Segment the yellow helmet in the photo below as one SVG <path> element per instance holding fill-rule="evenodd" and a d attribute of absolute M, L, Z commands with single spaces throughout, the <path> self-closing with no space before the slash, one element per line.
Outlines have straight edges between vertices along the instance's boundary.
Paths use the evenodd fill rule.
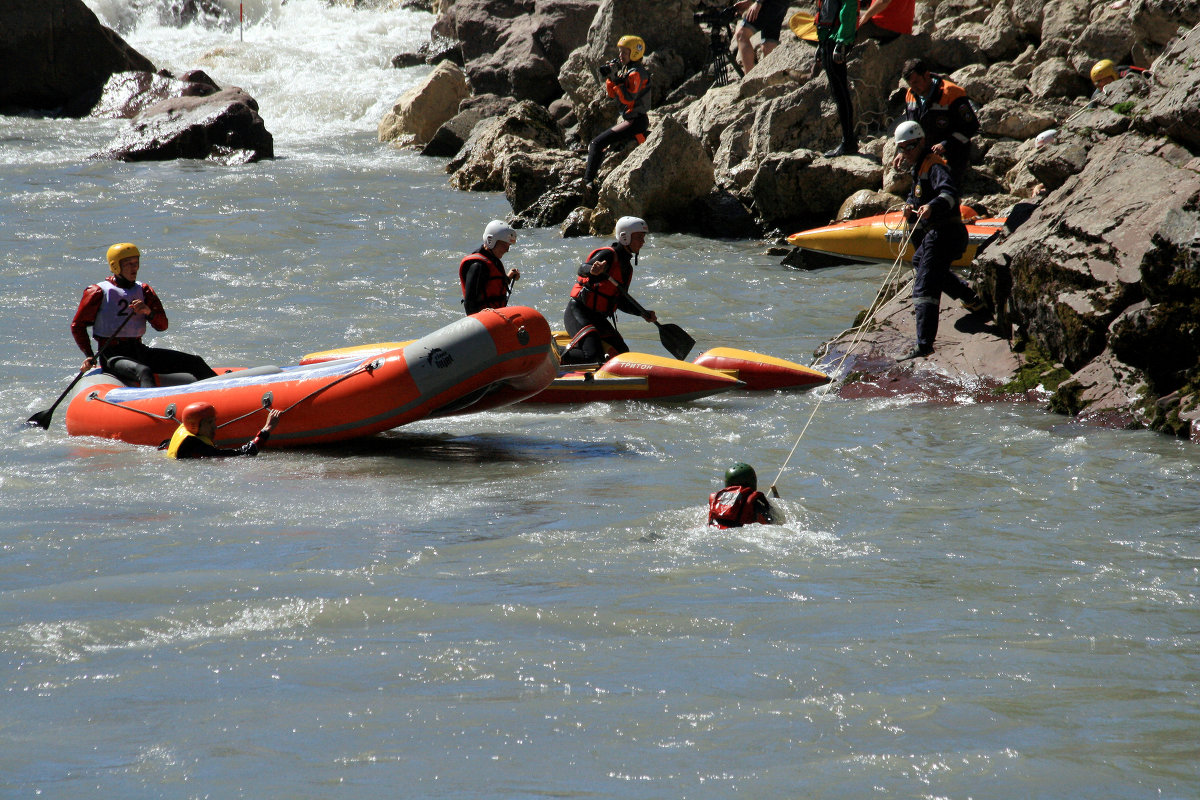
<path fill-rule="evenodd" d="M 1095 86 L 1100 87 L 1108 83 L 1117 79 L 1117 75 L 1114 62 L 1108 59 L 1104 59 L 1097 62 L 1091 69 L 1090 76 L 1092 81 Z"/>
<path fill-rule="evenodd" d="M 618 40 L 617 45 L 620 48 L 624 47 L 630 49 L 630 61 L 640 61 L 645 52 L 645 43 L 643 39 L 634 35 L 625 35 Z"/>
<path fill-rule="evenodd" d="M 121 268 L 120 264 L 121 260 L 135 256 L 140 257 L 140 251 L 134 243 L 122 243 L 114 244 L 107 250 L 107 260 L 109 264 L 111 272 L 115 275 L 120 274 Z"/>

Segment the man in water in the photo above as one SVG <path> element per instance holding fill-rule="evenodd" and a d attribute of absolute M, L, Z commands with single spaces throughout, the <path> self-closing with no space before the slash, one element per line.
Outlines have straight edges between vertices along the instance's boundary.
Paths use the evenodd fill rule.
<path fill-rule="evenodd" d="M 912 167 L 913 185 L 904 208 L 904 215 L 912 229 L 911 240 L 915 248 L 912 262 L 915 272 L 913 298 L 916 321 L 916 346 L 899 361 L 931 355 L 938 328 L 941 293 L 960 300 L 969 311 L 975 313 L 986 309 L 979 297 L 962 279 L 951 271 L 951 263 L 962 255 L 968 242 L 967 231 L 961 217 L 958 190 L 946 160 L 931 150 L 920 124 L 907 120 L 898 126 L 895 133 L 895 142 L 902 161 Z"/>
<path fill-rule="evenodd" d="M 150 348 L 141 341 L 148 322 L 156 331 L 166 331 L 168 320 L 161 302 L 149 284 L 137 281 L 140 264 L 140 251 L 133 243 L 119 243 L 109 247 L 106 257 L 112 274 L 109 278 L 86 288 L 71 324 L 72 336 L 86 357 L 81 369 L 85 371 L 93 367 L 97 359 L 87 332 L 89 326 L 102 352 L 101 367 L 126 383 L 142 387 L 156 387 L 155 375 L 165 373 L 184 374 L 193 381 L 212 377 L 216 374 L 200 356 L 162 348 Z"/>
<path fill-rule="evenodd" d="M 219 449 L 214 444 L 216 432 L 216 408 L 207 402 L 197 402 L 189 405 L 183 410 L 181 424 L 165 447 L 167 456 L 171 458 L 184 459 L 212 457 L 251 456 L 257 455 L 259 447 L 264 444 L 277 424 L 282 412 L 272 408 L 263 427 L 252 440 L 236 449 Z"/>
<path fill-rule="evenodd" d="M 485 227 L 480 248 L 463 258 L 458 268 L 465 312 L 470 315 L 487 308 L 503 308 L 507 306 L 513 283 L 519 279 L 521 273 L 515 268 L 506 273 L 501 259 L 506 254 L 517 239 L 515 230 L 503 221 L 493 220 Z"/>
<path fill-rule="evenodd" d="M 628 347 L 613 323 L 618 310 L 640 315 L 649 322 L 655 322 L 657 317 L 654 311 L 641 311 L 627 294 L 632 277 L 633 263 L 645 243 L 648 227 L 644 220 L 626 215 L 617 221 L 614 233 L 616 241 L 609 246 L 594 249 L 581 265 L 564 314 L 564 326 L 572 339 L 562 358 L 563 364 L 602 363 L 607 359 L 606 346 L 618 354 L 628 352 Z"/>
<path fill-rule="evenodd" d="M 749 524 L 775 524 L 777 516 L 767 497 L 757 489 L 757 478 L 755 470 L 743 461 L 730 466 L 725 473 L 725 487 L 710 495 L 708 525 L 724 529 L 743 526 Z"/>

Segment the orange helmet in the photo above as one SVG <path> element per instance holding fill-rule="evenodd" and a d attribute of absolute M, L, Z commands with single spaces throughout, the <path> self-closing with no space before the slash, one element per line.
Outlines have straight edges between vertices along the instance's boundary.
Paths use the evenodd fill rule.
<path fill-rule="evenodd" d="M 195 434 L 198 430 L 201 423 L 206 420 L 212 420 L 216 418 L 216 410 L 214 406 L 207 402 L 200 401 L 190 404 L 183 410 L 181 420 L 183 425 L 190 433 Z"/>

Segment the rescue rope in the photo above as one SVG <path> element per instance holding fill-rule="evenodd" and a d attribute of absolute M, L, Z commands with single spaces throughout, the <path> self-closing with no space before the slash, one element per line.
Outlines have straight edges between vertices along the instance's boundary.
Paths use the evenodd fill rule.
<path fill-rule="evenodd" d="M 885 293 L 889 285 L 898 278 L 902 271 L 903 258 L 916 227 L 910 226 L 900 246 L 899 252 L 884 278 L 876 295 L 858 326 L 846 330 L 830 341 L 835 341 L 847 333 L 854 332 L 852 337 L 832 371 L 839 372 L 847 359 L 861 341 L 869 326 L 874 320 L 879 310 L 886 301 Z M 769 490 L 772 497 L 780 497 L 777 485 L 810 425 L 829 392 L 825 391 L 820 394 L 818 399 L 788 455 L 771 484 Z M 828 342 L 824 352 L 828 353 Z"/>

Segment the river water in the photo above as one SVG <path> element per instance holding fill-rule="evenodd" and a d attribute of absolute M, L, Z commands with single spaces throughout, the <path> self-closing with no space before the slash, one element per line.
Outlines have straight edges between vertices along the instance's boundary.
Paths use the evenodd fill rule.
<path fill-rule="evenodd" d="M 97 12 L 161 67 L 206 69 L 219 83 L 244 85 L 259 101 L 279 158 L 244 167 L 88 161 L 121 123 L 0 118 L 0 240 L 3 244 L 2 406 L 10 419 L 0 430 L 0 797 L 98 798 L 559 797 L 586 798 L 871 797 L 936 798 L 1192 798 L 1200 796 L 1200 517 L 1195 496 L 1200 450 L 1155 433 L 1085 429 L 1031 405 L 825 399 L 779 482 L 787 525 L 717 532 L 704 527 L 704 501 L 731 460 L 748 460 L 770 484 L 821 396 L 815 393 L 729 394 L 683 405 L 607 404 L 516 409 L 414 424 L 363 442 L 214 463 L 170 463 L 153 450 L 64 434 L 61 407 L 48 432 L 21 423 L 54 401 L 81 361 L 67 327 L 83 287 L 107 274 L 102 252 L 115 240 L 143 246 L 142 276 L 161 293 L 173 323 L 157 344 L 201 352 L 215 365 L 291 363 L 314 349 L 422 335 L 459 316 L 456 265 L 488 220 L 509 212 L 503 196 L 451 191 L 441 162 L 379 145 L 373 131 L 383 111 L 426 70 L 391 70 L 389 57 L 423 42 L 433 18 L 414 11 L 332 9 L 315 0 L 247 5 L 247 29 L 164 28 L 115 1 L 90 0 Z M 790 272 L 754 244 L 652 234 L 635 277 L 635 296 L 708 346 L 733 345 L 809 363 L 814 348 L 846 327 L 873 296 L 884 269 L 865 266 Z M 524 230 L 507 262 L 524 273 L 513 297 L 559 324 L 574 262 L 600 240 L 561 240 L 553 230 Z M 629 318 L 622 327 L 635 349 L 660 352 L 654 327 Z"/>

